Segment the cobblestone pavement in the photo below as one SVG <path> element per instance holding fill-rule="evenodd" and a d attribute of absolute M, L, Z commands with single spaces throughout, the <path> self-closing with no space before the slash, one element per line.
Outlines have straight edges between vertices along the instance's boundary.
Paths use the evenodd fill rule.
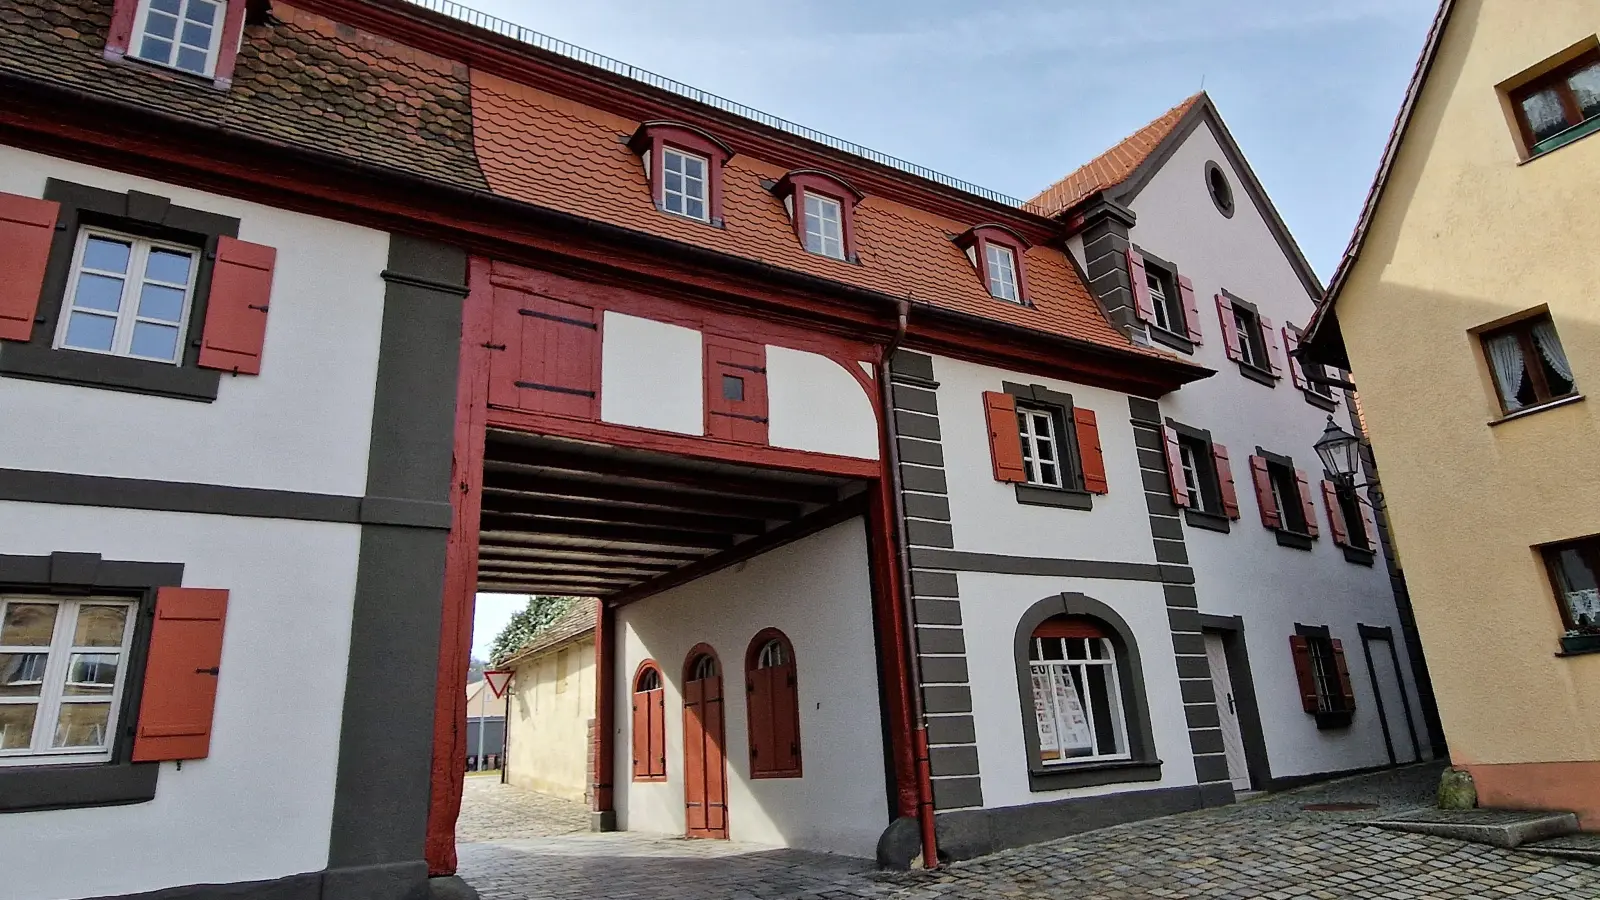
<path fill-rule="evenodd" d="M 465 780 L 463 803 L 456 830 L 458 842 L 464 843 L 489 840 L 542 838 L 589 831 L 589 815 L 584 804 L 501 783 L 497 772 L 483 775 L 468 775 Z"/>
<path fill-rule="evenodd" d="M 939 900 L 943 898 L 1072 898 L 1076 900 L 1131 900 L 1135 898 L 1256 898 L 1260 900 L 1478 900 L 1482 898 L 1549 898 L 1600 900 L 1600 866 L 1511 852 L 1445 839 L 1380 831 L 1360 824 L 1367 818 L 1427 803 L 1437 779 L 1437 766 L 1422 766 L 1259 798 L 1231 806 L 1121 826 L 947 866 L 937 872 L 880 873 L 866 860 L 724 842 L 696 841 L 631 834 L 570 834 L 543 838 L 497 838 L 461 846 L 461 874 L 489 900 L 616 898 L 720 900 Z M 1378 808 L 1349 811 L 1304 811 L 1303 804 L 1372 803 Z M 467 808 L 483 795 L 469 788 Z"/>

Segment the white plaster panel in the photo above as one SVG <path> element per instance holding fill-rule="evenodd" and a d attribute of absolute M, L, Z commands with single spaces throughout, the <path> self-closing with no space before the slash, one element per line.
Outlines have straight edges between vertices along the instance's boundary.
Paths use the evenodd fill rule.
<path fill-rule="evenodd" d="M 0 191 L 39 197 L 49 176 L 117 192 L 137 190 L 168 197 L 176 204 L 240 219 L 240 239 L 276 247 L 277 258 L 260 376 L 223 376 L 217 401 L 211 404 L 83 387 L 0 378 L 0 422 L 29 422 L 28 429 L 0 428 L 0 467 L 357 495 L 364 493 L 385 286 L 379 274 L 385 267 L 389 240 L 385 233 L 0 146 Z"/>
<path fill-rule="evenodd" d="M 837 362 L 820 354 L 770 345 L 766 349 L 769 415 L 769 442 L 771 446 L 876 460 L 879 455 L 879 438 L 877 418 L 872 402 L 859 382 Z"/>
<path fill-rule="evenodd" d="M 1126 394 L 939 357 L 934 362 L 942 440 L 955 546 L 959 550 L 1022 556 L 1144 562 L 1154 562 L 1154 551 Z M 1018 504 L 1014 486 L 994 479 L 983 392 L 1001 390 L 1003 382 L 1038 384 L 1073 397 L 1074 405 L 1095 411 L 1110 492 L 1093 497 L 1093 509 L 1088 511 Z"/>
<path fill-rule="evenodd" d="M 888 820 L 866 541 L 862 521 L 853 520 L 621 610 L 618 615 L 620 658 L 617 682 L 616 806 L 620 828 L 678 835 L 685 830 L 682 679 L 686 655 L 697 642 L 710 643 L 723 666 L 730 835 L 731 839 L 870 857 Z M 796 653 L 804 778 L 750 779 L 747 707 L 741 687 L 745 652 L 758 630 L 775 626 L 790 638 Z M 630 691 L 632 674 L 646 657 L 659 662 L 666 680 L 667 782 L 631 783 Z"/>
<path fill-rule="evenodd" d="M 1315 305 L 1208 126 L 1197 127 L 1131 204 L 1138 218 L 1130 238 L 1143 249 L 1172 263 L 1195 283 L 1204 341 L 1192 359 L 1218 371 L 1215 376 L 1186 386 L 1159 401 L 1164 416 L 1210 433 L 1229 449 L 1242 517 L 1227 535 L 1186 526 L 1186 541 L 1202 612 L 1242 616 L 1272 771 L 1278 777 L 1388 764 L 1356 624 L 1393 627 L 1402 661 L 1407 659 L 1395 601 L 1381 557 L 1373 568 L 1348 563 L 1330 536 L 1319 486 L 1321 467 L 1311 446 L 1322 433 L 1328 413 L 1308 403 L 1286 373 L 1272 389 L 1245 378 L 1225 354 L 1213 296 L 1224 288 L 1254 304 L 1279 328 L 1287 321 L 1304 325 Z M 1321 731 L 1301 706 L 1288 642 L 1296 623 L 1330 626 L 1333 637 L 1343 640 L 1356 696 L 1355 718 L 1351 728 Z M 1262 525 L 1247 463 L 1257 447 L 1288 456 L 1312 479 L 1320 536 L 1310 552 L 1278 546 L 1274 534 Z M 1235 215 L 1224 218 L 1211 202 L 1203 173 L 1208 159 L 1220 164 L 1234 187 Z M 1334 418 L 1351 431 L 1347 404 L 1342 399 Z M 1411 704 L 1419 703 L 1408 676 L 1407 689 Z"/>
<path fill-rule="evenodd" d="M 154 801 L 124 806 L 16 813 L 0 816 L 0 898 L 48 900 L 144 892 L 178 885 L 253 881 L 324 869 L 327 863 L 360 533 L 359 526 L 0 502 L 0 547 L 6 554 L 45 555 L 55 551 L 97 552 L 107 560 L 183 562 L 185 586 L 223 588 L 230 590 L 210 756 L 182 764 L 163 763 Z M 40 864 L 41 860 L 77 860 L 72 864 Z"/>
<path fill-rule="evenodd" d="M 1196 782 L 1166 608 L 1160 583 L 1060 578 L 963 572 L 958 574 L 984 806 L 989 809 L 1109 793 L 1191 785 Z M 1035 726 L 1023 720 L 1014 651 L 1017 624 L 1027 609 L 1042 599 L 1068 591 L 1082 593 L 1111 607 L 1125 620 L 1137 641 L 1157 756 L 1163 761 L 1161 781 L 1035 792 L 1030 789 L 1023 729 Z"/>
<path fill-rule="evenodd" d="M 609 311 L 604 314 L 602 351 L 601 419 L 611 423 L 695 435 L 704 434 L 704 379 L 702 334 L 695 329 Z"/>

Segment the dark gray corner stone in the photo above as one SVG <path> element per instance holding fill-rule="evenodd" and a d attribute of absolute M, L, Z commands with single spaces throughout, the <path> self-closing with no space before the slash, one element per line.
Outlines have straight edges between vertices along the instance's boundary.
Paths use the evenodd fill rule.
<path fill-rule="evenodd" d="M 992 816 L 990 810 L 970 809 L 957 812 L 938 813 L 935 820 L 936 839 L 941 863 L 975 858 L 991 854 L 997 850 L 990 829 Z"/>
<path fill-rule="evenodd" d="M 1224 753 L 1222 733 L 1220 728 L 1191 728 L 1189 735 L 1192 752 L 1197 756 L 1208 754 Z"/>
<path fill-rule="evenodd" d="M 917 627 L 918 648 L 925 653 L 939 654 L 943 653 L 956 654 L 965 654 L 964 632 L 959 628 L 939 627 Z"/>
<path fill-rule="evenodd" d="M 1198 654 L 1203 655 L 1206 651 L 1204 636 L 1200 634 L 1176 633 L 1172 635 L 1175 653 L 1191 655 Z"/>
<path fill-rule="evenodd" d="M 944 495 L 947 491 L 947 482 L 942 468 L 902 464 L 901 469 L 901 482 L 904 490 Z"/>
<path fill-rule="evenodd" d="M 934 805 L 936 809 L 952 809 L 968 807 L 978 807 L 982 805 L 982 795 L 980 779 L 976 776 L 968 777 L 933 778 Z"/>
<path fill-rule="evenodd" d="M 970 713 L 972 709 L 970 688 L 965 686 L 945 685 L 936 685 L 923 687 L 925 710 L 930 713 Z"/>
<path fill-rule="evenodd" d="M 933 415 L 937 415 L 937 394 L 934 390 L 907 384 L 900 383 L 891 385 L 891 394 L 894 408 L 898 410 L 906 410 Z"/>
<path fill-rule="evenodd" d="M 876 848 L 876 861 L 880 868 L 897 871 L 909 871 L 922 852 L 921 826 L 915 817 L 900 817 L 892 820 L 880 836 Z"/>
<path fill-rule="evenodd" d="M 1159 430 L 1155 425 L 1141 423 L 1134 420 L 1133 427 L 1136 447 L 1141 450 L 1150 451 L 1162 455 L 1162 463 L 1155 468 L 1165 470 L 1165 451 L 1163 438 Z"/>
<path fill-rule="evenodd" d="M 1141 448 L 1137 449 L 1137 457 L 1141 469 L 1156 471 L 1165 471 L 1167 467 L 1164 451 L 1158 450 Z"/>
<path fill-rule="evenodd" d="M 940 424 L 937 416 L 901 410 L 895 412 L 896 428 L 898 433 L 905 436 L 937 441 L 941 438 Z"/>
<path fill-rule="evenodd" d="M 1160 580 L 1166 583 L 1184 585 L 1192 585 L 1196 583 L 1194 572 L 1190 566 L 1178 564 L 1164 563 L 1157 566 Z"/>
<path fill-rule="evenodd" d="M 73 552 L 53 552 L 49 556 L 50 582 L 53 585 L 67 586 L 76 585 L 87 587 L 96 585 L 102 557 L 97 553 Z"/>
<path fill-rule="evenodd" d="M 591 811 L 589 821 L 590 831 L 603 833 L 614 832 L 618 830 L 616 810 L 604 810 L 599 812 Z"/>
<path fill-rule="evenodd" d="M 455 875 L 430 878 L 428 886 L 428 900 L 479 900 L 479 893 L 461 878 Z M 334 895 L 329 895 L 323 900 L 332 900 Z"/>
<path fill-rule="evenodd" d="M 941 443 L 933 441 L 901 436 L 898 443 L 901 462 L 905 463 L 939 467 L 944 465 L 944 460 Z"/>
<path fill-rule="evenodd" d="M 930 760 L 931 774 L 936 777 L 979 775 L 979 760 L 976 746 L 935 746 L 930 749 Z"/>
<path fill-rule="evenodd" d="M 1167 564 L 1186 565 L 1190 562 L 1183 540 L 1168 540 L 1157 538 L 1153 540 L 1157 562 Z"/>
<path fill-rule="evenodd" d="M 946 497 L 923 494 L 907 493 L 902 496 L 906 517 L 945 521 L 951 521 L 950 503 Z"/>
<path fill-rule="evenodd" d="M 1215 728 L 1220 726 L 1220 715 L 1214 700 L 1206 702 L 1193 704 L 1185 706 L 1185 718 L 1187 726 L 1191 728 Z"/>
<path fill-rule="evenodd" d="M 443 286 L 452 286 L 465 292 L 467 282 L 467 255 L 458 248 L 433 241 L 401 234 L 391 235 L 387 267 L 389 272 L 425 279 Z"/>
<path fill-rule="evenodd" d="M 1203 784 L 1213 782 L 1232 782 L 1225 755 L 1219 752 L 1215 754 L 1201 755 L 1196 755 L 1194 760 L 1196 771 L 1197 781 Z"/>
<path fill-rule="evenodd" d="M 1235 790 L 1231 782 L 1216 782 L 1200 785 L 1200 792 L 1201 803 L 1204 808 L 1212 808 L 1234 804 L 1236 801 Z"/>
<path fill-rule="evenodd" d="M 917 520 L 910 520 L 905 523 L 907 543 L 914 546 L 945 548 L 954 548 L 952 525 L 946 523 Z"/>
<path fill-rule="evenodd" d="M 1209 678 L 1211 674 L 1209 667 L 1208 657 L 1203 655 L 1186 656 L 1182 655 L 1175 657 L 1179 677 L 1187 679 L 1202 678 Z"/>
<path fill-rule="evenodd" d="M 890 369 L 893 374 L 906 376 L 927 381 L 934 381 L 933 358 L 929 355 L 903 349 L 896 351 L 890 361 Z"/>
<path fill-rule="evenodd" d="M 962 625 L 961 608 L 959 600 L 945 599 L 919 599 L 914 601 L 915 618 L 918 624 L 931 625 Z"/>
<path fill-rule="evenodd" d="M 1168 607 L 1196 608 L 1198 604 L 1197 592 L 1193 586 L 1174 584 L 1163 584 L 1163 593 Z"/>
<path fill-rule="evenodd" d="M 1214 687 L 1208 676 L 1206 678 L 1180 679 L 1180 690 L 1183 702 L 1187 704 L 1215 703 Z"/>
<path fill-rule="evenodd" d="M 1150 516 L 1150 523 L 1152 536 L 1157 539 L 1182 542 L 1184 538 L 1183 526 L 1180 519 L 1162 516 Z"/>
<path fill-rule="evenodd" d="M 964 685 L 970 680 L 965 658 L 960 656 L 925 656 L 920 659 L 919 666 L 924 684 L 951 684 Z"/>
<path fill-rule="evenodd" d="M 954 598 L 959 597 L 958 579 L 955 573 L 938 571 L 912 570 L 911 575 L 913 595 L 917 597 L 942 598 Z"/>
<path fill-rule="evenodd" d="M 1141 397 L 1129 397 L 1130 415 L 1134 420 L 1159 425 L 1161 421 L 1160 409 L 1156 402 Z"/>
<path fill-rule="evenodd" d="M 323 875 L 323 897 L 356 900 L 430 900 L 430 880 L 426 861 L 419 859 L 406 862 L 330 869 Z"/>
<path fill-rule="evenodd" d="M 965 715 L 937 715 L 928 717 L 926 727 L 928 739 L 931 745 L 968 744 L 976 742 L 975 722 L 971 714 Z"/>
<path fill-rule="evenodd" d="M 1154 491 L 1146 490 L 1145 495 L 1147 510 L 1152 516 L 1175 517 L 1179 515 L 1180 508 L 1174 503 L 1165 484 L 1166 478 L 1162 475 L 1163 485 L 1160 490 Z M 1152 473 L 1145 471 L 1143 477 L 1148 478 Z"/>
<path fill-rule="evenodd" d="M 1170 495 L 1171 489 L 1171 483 L 1169 473 L 1163 470 L 1140 469 L 1142 484 L 1145 490 L 1150 493 L 1165 494 Z"/>

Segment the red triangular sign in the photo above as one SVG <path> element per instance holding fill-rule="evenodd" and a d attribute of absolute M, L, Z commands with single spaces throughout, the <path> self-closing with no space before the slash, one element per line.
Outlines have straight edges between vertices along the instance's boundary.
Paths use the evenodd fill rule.
<path fill-rule="evenodd" d="M 483 674 L 493 697 L 497 699 L 504 696 L 508 687 L 513 674 L 512 670 L 487 670 Z"/>

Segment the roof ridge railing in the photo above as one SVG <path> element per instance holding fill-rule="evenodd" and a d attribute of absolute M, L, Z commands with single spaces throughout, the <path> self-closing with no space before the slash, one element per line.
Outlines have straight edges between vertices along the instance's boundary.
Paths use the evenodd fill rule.
<path fill-rule="evenodd" d="M 412 4 L 538 48 L 754 121 L 761 124 L 997 203 L 1042 215 L 1043 211 L 1031 203 L 813 129 L 561 40 L 450 0 L 406 0 Z"/>

